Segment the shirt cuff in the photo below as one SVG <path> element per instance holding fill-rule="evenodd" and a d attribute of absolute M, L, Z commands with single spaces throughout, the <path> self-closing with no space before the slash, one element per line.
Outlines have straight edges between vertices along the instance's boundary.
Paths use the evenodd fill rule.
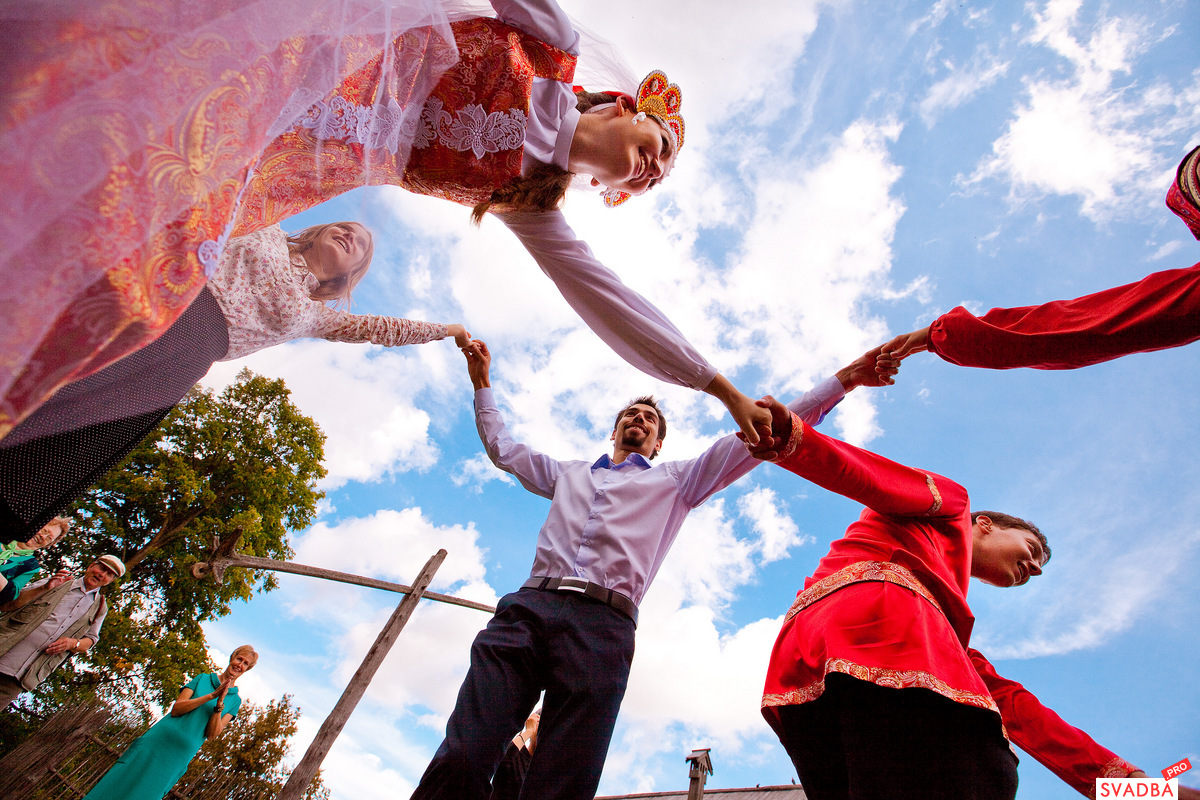
<path fill-rule="evenodd" d="M 496 406 L 492 388 L 487 387 L 476 390 L 474 398 L 475 409 L 478 411 L 483 408 L 495 408 Z"/>

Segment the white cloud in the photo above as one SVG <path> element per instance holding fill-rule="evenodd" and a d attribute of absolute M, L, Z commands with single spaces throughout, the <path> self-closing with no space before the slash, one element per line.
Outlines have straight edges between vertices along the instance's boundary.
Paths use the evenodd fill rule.
<path fill-rule="evenodd" d="M 1179 251 L 1184 247 L 1184 243 L 1179 240 L 1174 240 L 1164 244 L 1155 251 L 1149 258 L 1152 261 L 1156 261 L 1161 260 Z"/>
<path fill-rule="evenodd" d="M 1008 72 L 1009 63 L 993 57 L 986 47 L 981 47 L 974 55 L 969 63 L 960 68 L 949 62 L 944 64 L 950 75 L 931 85 L 918 107 L 921 117 L 927 127 L 931 127 L 943 112 L 961 106 L 981 91 L 992 85 Z"/>
<path fill-rule="evenodd" d="M 506 473 L 498 469 L 483 452 L 470 458 L 459 461 L 459 471 L 451 475 L 451 480 L 455 486 L 461 487 L 466 486 L 475 493 L 481 493 L 483 484 L 496 480 L 512 485 L 516 485 L 514 479 Z"/>
<path fill-rule="evenodd" d="M 1169 179 L 1167 171 L 1178 155 L 1174 149 L 1180 131 L 1193 131 L 1200 119 L 1195 100 L 1200 82 L 1200 71 L 1194 73 L 1192 85 L 1175 87 L 1160 79 L 1145 83 L 1127 78 L 1139 56 L 1162 38 L 1149 22 L 1138 17 L 1107 17 L 1103 13 L 1089 26 L 1081 19 L 1081 0 L 1052 0 L 1033 12 L 1034 27 L 1025 43 L 1048 48 L 1064 62 L 1068 78 L 1050 79 L 1039 73 L 1024 77 L 1025 99 L 1017 106 L 1004 134 L 994 142 L 992 151 L 963 182 L 967 187 L 996 178 L 1010 183 L 1009 201 L 1017 204 L 1048 194 L 1079 196 L 1082 215 L 1098 221 L 1156 206 Z"/>
<path fill-rule="evenodd" d="M 798 527 L 792 518 L 786 515 L 786 507 L 773 490 L 765 487 L 758 487 L 741 495 L 738 499 L 738 511 L 751 522 L 752 528 L 759 537 L 762 562 L 767 563 L 787 557 L 789 549 L 813 540 L 801 535 Z"/>
<path fill-rule="evenodd" d="M 900 168 L 889 159 L 888 144 L 900 134 L 900 125 L 887 119 L 881 122 L 856 121 L 821 152 L 810 154 L 803 165 L 769 162 L 752 175 L 756 211 L 742 241 L 742 249 L 723 286 L 723 305 L 738 323 L 728 334 L 730 343 L 743 358 L 753 357 L 767 374 L 767 383 L 777 395 L 789 396 L 887 338 L 884 322 L 863 312 L 867 300 L 890 291 L 887 280 L 892 258 L 891 241 L 905 206 L 889 192 L 900 176 Z"/>
<path fill-rule="evenodd" d="M 394 349 L 310 340 L 303 340 L 257 352 L 243 359 L 215 364 L 202 383 L 217 389 L 231 382 L 242 368 L 284 379 L 299 410 L 315 419 L 327 437 L 324 463 L 330 474 L 319 483 L 322 489 L 337 488 L 349 480 L 372 481 L 403 471 L 427 469 L 437 462 L 440 453 L 430 434 L 431 416 L 421 406 L 440 396 L 447 386 L 450 360 L 459 358 L 451 343 L 439 342 Z"/>

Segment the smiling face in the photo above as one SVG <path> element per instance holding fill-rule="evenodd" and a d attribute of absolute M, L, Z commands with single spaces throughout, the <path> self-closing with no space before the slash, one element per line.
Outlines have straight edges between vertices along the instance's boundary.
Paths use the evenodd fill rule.
<path fill-rule="evenodd" d="M 662 181 L 673 165 L 676 153 L 669 133 L 656 119 L 647 116 L 634 125 L 635 113 L 627 98 L 619 97 L 616 105 L 595 112 L 606 116 L 598 138 L 599 153 L 589 170 L 594 184 L 634 194 L 642 194 Z"/>
<path fill-rule="evenodd" d="M 1039 537 L 1031 531 L 1017 527 L 1004 527 L 993 522 L 988 516 L 979 515 L 973 526 L 972 576 L 992 585 L 1003 587 L 1024 585 L 1031 577 L 1041 574 L 1047 555 Z"/>
<path fill-rule="evenodd" d="M 618 447 L 627 452 L 637 452 L 648 458 L 653 458 L 661 447 L 662 439 L 665 434 L 656 408 L 646 403 L 636 402 L 625 409 L 619 414 L 611 437 Z"/>
<path fill-rule="evenodd" d="M 61 524 L 56 519 L 44 526 L 33 536 L 26 540 L 25 545 L 25 549 L 31 549 L 35 550 L 50 546 L 59 540 L 65 533 L 65 527 Z"/>
<path fill-rule="evenodd" d="M 310 271 L 323 283 L 340 279 L 347 280 L 357 273 L 362 272 L 369 263 L 372 252 L 372 236 L 364 226 L 355 222 L 346 222 L 328 226 L 317 235 L 308 250 L 304 252 L 305 260 Z"/>
<path fill-rule="evenodd" d="M 257 663 L 257 653 L 248 645 L 243 645 L 234 650 L 231 656 L 229 664 L 222 676 L 228 678 L 233 683 Z"/>

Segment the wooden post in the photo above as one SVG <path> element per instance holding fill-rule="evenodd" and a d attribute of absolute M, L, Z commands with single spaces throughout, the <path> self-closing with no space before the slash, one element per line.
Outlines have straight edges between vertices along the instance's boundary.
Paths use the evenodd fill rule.
<path fill-rule="evenodd" d="M 406 623 L 447 554 L 443 548 L 433 555 L 426 563 L 411 588 L 397 607 L 375 641 L 336 705 L 324 722 L 301 761 L 293 770 L 285 786 L 278 796 L 278 800 L 300 800 L 314 777 L 325 757 Z"/>

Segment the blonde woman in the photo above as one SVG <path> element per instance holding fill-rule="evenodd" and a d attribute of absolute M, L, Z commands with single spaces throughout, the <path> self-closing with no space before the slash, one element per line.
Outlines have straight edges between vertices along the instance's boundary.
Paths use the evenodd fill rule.
<path fill-rule="evenodd" d="M 161 800 L 180 779 L 204 742 L 219 735 L 237 713 L 241 702 L 235 682 L 258 661 L 258 653 L 249 645 L 242 645 L 232 652 L 228 667 L 222 672 L 197 675 L 184 687 L 168 713 L 130 746 L 116 763 L 86 796 L 84 800 Z"/>
<path fill-rule="evenodd" d="M 216 361 L 230 360 L 299 338 L 320 338 L 341 342 L 370 342 L 389 347 L 417 344 L 453 337 L 460 347 L 469 343 L 469 335 L 461 324 L 432 323 L 385 316 L 355 314 L 334 306 L 348 306 L 352 291 L 369 268 L 373 254 L 373 235 L 358 222 L 340 222 L 309 227 L 289 237 L 277 224 L 231 240 L 207 286 L 171 328 L 151 344 L 91 376 L 66 386 L 0 442 L 0 528 L 15 537 L 34 531 L 52 515 L 72 502 L 138 444 Z"/>

